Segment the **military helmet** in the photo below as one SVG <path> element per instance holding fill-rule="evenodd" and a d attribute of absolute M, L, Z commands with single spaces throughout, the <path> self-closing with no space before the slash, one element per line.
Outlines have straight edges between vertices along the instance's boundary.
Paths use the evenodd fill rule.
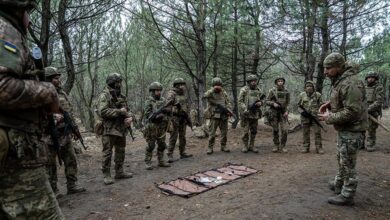
<path fill-rule="evenodd" d="M 111 73 L 107 76 L 106 80 L 106 84 L 108 85 L 112 85 L 116 83 L 117 82 L 121 82 L 122 80 L 122 78 L 120 74 L 118 73 Z"/>
<path fill-rule="evenodd" d="M 315 85 L 313 81 L 309 80 L 305 82 L 305 88 L 307 84 L 311 84 L 314 88 Z"/>
<path fill-rule="evenodd" d="M 281 80 L 279 79 L 283 80 L 284 84 L 286 82 L 285 78 L 282 76 L 277 76 L 274 81 L 274 84 L 276 84 L 278 80 Z"/>
<path fill-rule="evenodd" d="M 149 86 L 148 90 L 151 91 L 158 90 L 162 90 L 162 86 L 161 83 L 160 83 L 156 81 L 157 82 L 152 82 Z"/>
<path fill-rule="evenodd" d="M 373 71 L 371 71 L 366 75 L 365 80 L 366 80 L 371 77 L 376 79 L 377 81 L 379 78 L 379 74 Z"/>
<path fill-rule="evenodd" d="M 340 67 L 344 66 L 345 62 L 346 62 L 344 57 L 340 53 L 336 53 L 334 52 L 330 54 L 325 58 L 323 64 L 325 68 Z"/>
<path fill-rule="evenodd" d="M 7 6 L 15 7 L 19 8 L 23 8 L 32 9 L 37 7 L 37 3 L 36 0 L 0 0 L 0 5 Z"/>
<path fill-rule="evenodd" d="M 175 86 L 179 84 L 186 84 L 186 81 L 182 78 L 175 78 L 173 82 L 173 86 Z"/>
<path fill-rule="evenodd" d="M 248 76 L 246 80 L 248 82 L 256 80 L 257 82 L 258 79 L 256 75 L 252 74 Z"/>
<path fill-rule="evenodd" d="M 211 82 L 212 84 L 212 86 L 218 85 L 222 86 L 223 84 L 222 79 L 218 77 L 214 77 Z"/>
<path fill-rule="evenodd" d="M 49 79 L 50 78 L 54 77 L 55 76 L 59 76 L 62 74 L 58 72 L 57 68 L 49 66 L 50 67 L 45 67 L 45 78 Z"/>

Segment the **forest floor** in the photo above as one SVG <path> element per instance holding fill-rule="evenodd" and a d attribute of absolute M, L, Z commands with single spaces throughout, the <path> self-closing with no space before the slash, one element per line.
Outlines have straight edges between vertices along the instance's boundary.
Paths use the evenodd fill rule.
<path fill-rule="evenodd" d="M 84 137 L 89 149 L 79 155 L 79 182 L 89 190 L 84 193 L 64 196 L 58 200 L 67 219 L 207 219 L 390 219 L 390 155 L 389 134 L 380 127 L 377 131 L 377 151 L 373 152 L 360 151 L 358 155 L 357 168 L 359 181 L 354 207 L 341 207 L 328 204 L 327 198 L 334 195 L 328 188 L 328 181 L 333 178 L 337 171 L 336 152 L 336 133 L 332 127 L 327 126 L 327 133 L 323 133 L 323 146 L 326 153 L 322 155 L 315 154 L 313 142 L 309 155 L 300 153 L 302 141 L 302 130 L 289 134 L 287 147 L 289 151 L 287 154 L 272 153 L 272 138 L 271 129 L 260 122 L 256 144 L 261 152 L 257 154 L 249 153 L 245 154 L 240 151 L 242 147 L 241 141 L 242 129 L 230 129 L 228 135 L 228 145 L 233 152 L 223 153 L 219 151 L 219 136 L 217 139 L 214 154 L 210 156 L 206 155 L 208 139 L 200 139 L 193 137 L 189 128 L 187 135 L 187 149 L 194 157 L 174 162 L 170 168 L 156 168 L 150 172 L 144 169 L 144 159 L 145 141 L 138 132 L 134 143 L 128 138 L 126 151 L 125 170 L 134 173 L 134 178 L 116 181 L 114 185 L 104 186 L 101 170 L 101 141 L 90 134 Z M 154 184 L 171 180 L 198 172 L 223 166 L 226 162 L 237 163 L 256 168 L 259 172 L 246 178 L 242 178 L 190 198 L 164 195 Z M 60 189 L 65 194 L 65 182 L 63 171 L 59 171 Z M 383 120 L 385 124 L 390 125 L 390 112 L 386 111 Z M 152 160 L 156 165 L 156 156 Z M 179 158 L 176 151 L 174 157 Z"/>

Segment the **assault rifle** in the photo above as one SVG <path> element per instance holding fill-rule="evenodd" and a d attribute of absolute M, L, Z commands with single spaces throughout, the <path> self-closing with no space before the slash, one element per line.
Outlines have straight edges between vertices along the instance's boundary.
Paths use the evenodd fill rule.
<path fill-rule="evenodd" d="M 222 114 L 231 115 L 234 119 L 236 122 L 237 118 L 237 117 L 232 111 L 225 107 L 220 104 L 217 104 L 217 109 L 219 109 L 219 110 Z"/>
<path fill-rule="evenodd" d="M 179 102 L 177 105 L 176 103 L 177 110 L 178 108 L 178 113 L 175 113 L 172 115 L 180 117 L 181 121 L 185 122 L 191 129 L 193 132 L 193 124 L 190 117 L 186 111 L 182 110 L 181 104 Z"/>
<path fill-rule="evenodd" d="M 310 124 L 311 122 L 315 122 L 315 124 L 317 124 L 320 128 L 326 132 L 327 132 L 326 130 L 322 125 L 317 118 L 305 109 L 303 105 L 299 105 L 298 107 L 302 110 L 301 115 L 306 118 L 310 120 Z"/>
<path fill-rule="evenodd" d="M 278 113 L 282 115 L 282 117 L 284 117 L 283 115 L 286 111 L 285 110 L 282 106 L 278 101 L 274 100 L 275 103 L 278 104 L 278 107 L 273 107 L 275 106 L 271 105 L 271 108 L 275 109 Z M 290 123 L 288 119 L 288 115 L 287 117 L 285 117 L 288 124 L 290 125 Z"/>
<path fill-rule="evenodd" d="M 165 108 L 172 105 L 173 104 L 173 100 L 170 101 L 163 106 L 158 109 L 151 114 L 148 118 L 147 121 L 150 122 L 155 122 L 157 118 L 158 115 L 161 114 L 168 113 L 166 109 Z"/>
<path fill-rule="evenodd" d="M 126 107 L 127 111 L 129 111 L 128 107 L 126 106 L 122 106 L 122 104 L 117 104 L 118 98 L 115 92 L 110 92 L 111 96 L 112 96 L 113 100 L 116 104 L 116 107 L 119 108 Z M 133 136 L 133 131 L 131 125 L 128 127 L 127 128 L 132 139 L 133 142 L 135 139 L 134 134 Z M 122 121 L 126 118 L 124 117 L 120 117 L 120 120 Z"/>
<path fill-rule="evenodd" d="M 65 127 L 65 132 L 64 130 L 65 135 L 69 134 L 69 131 L 79 140 L 85 151 L 86 149 L 87 151 L 87 147 L 85 145 L 82 137 L 78 127 L 75 123 L 71 117 L 68 112 L 64 111 L 63 112 Z"/>

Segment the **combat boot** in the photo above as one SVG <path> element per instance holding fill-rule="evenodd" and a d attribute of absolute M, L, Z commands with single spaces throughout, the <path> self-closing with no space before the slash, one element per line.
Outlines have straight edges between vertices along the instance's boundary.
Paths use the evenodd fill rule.
<path fill-rule="evenodd" d="M 252 147 L 248 149 L 254 153 L 258 153 L 259 152 L 257 148 L 258 147 Z"/>
<path fill-rule="evenodd" d="M 276 145 L 275 145 L 272 150 L 273 153 L 278 153 L 279 151 L 279 147 Z"/>
<path fill-rule="evenodd" d="M 336 195 L 337 194 L 340 194 L 341 192 L 341 187 L 337 186 L 337 188 L 334 180 L 330 180 L 328 184 L 330 190 L 334 191 Z"/>
<path fill-rule="evenodd" d="M 189 158 L 193 156 L 192 154 L 188 154 L 184 152 L 180 154 L 180 159 L 182 159 Z"/>
<path fill-rule="evenodd" d="M 104 180 L 103 180 L 105 185 L 110 185 L 114 183 L 114 180 L 112 178 L 110 173 L 105 173 L 104 176 Z"/>
<path fill-rule="evenodd" d="M 319 154 L 324 154 L 325 153 L 323 149 L 321 148 L 323 147 L 317 147 L 316 149 L 316 153 Z"/>
<path fill-rule="evenodd" d="M 282 146 L 282 152 L 284 153 L 288 153 L 288 151 L 285 146 Z"/>
<path fill-rule="evenodd" d="M 83 187 L 76 185 L 78 184 L 73 184 L 71 185 L 69 186 L 68 184 L 67 191 L 68 196 L 70 194 L 74 194 L 84 192 L 87 190 Z"/>
<path fill-rule="evenodd" d="M 54 188 L 52 185 L 52 189 L 56 197 L 56 199 L 58 199 L 64 196 L 64 195 L 60 193 L 57 187 L 58 186 L 54 186 Z"/>
<path fill-rule="evenodd" d="M 173 163 L 174 161 L 173 154 L 167 154 L 168 161 L 166 162 L 170 163 Z"/>
<path fill-rule="evenodd" d="M 373 152 L 377 149 L 375 149 L 375 145 L 371 145 L 367 144 L 366 151 L 369 152 Z"/>
<path fill-rule="evenodd" d="M 301 149 L 301 153 L 306 154 L 304 153 L 309 153 L 310 151 L 310 146 L 305 145 L 307 146 L 305 146 L 304 144 L 302 151 Z"/>
<path fill-rule="evenodd" d="M 241 152 L 246 153 L 249 151 L 248 148 L 248 146 L 244 146 L 241 150 Z"/>
<path fill-rule="evenodd" d="M 230 151 L 230 149 L 229 149 L 225 146 L 221 146 L 221 152 L 229 153 Z"/>
<path fill-rule="evenodd" d="M 350 206 L 354 205 L 354 201 L 353 198 L 347 198 L 345 197 L 341 194 L 338 195 L 333 197 L 329 197 L 328 199 L 328 203 L 335 205 L 344 206 L 344 205 L 346 206 Z"/>
<path fill-rule="evenodd" d="M 153 170 L 153 167 L 151 162 L 146 162 L 145 165 L 146 163 L 145 169 L 148 170 Z"/>
<path fill-rule="evenodd" d="M 158 166 L 161 167 L 169 167 L 171 166 L 167 163 L 166 162 L 164 159 L 164 153 L 160 151 L 157 152 L 158 162 Z"/>

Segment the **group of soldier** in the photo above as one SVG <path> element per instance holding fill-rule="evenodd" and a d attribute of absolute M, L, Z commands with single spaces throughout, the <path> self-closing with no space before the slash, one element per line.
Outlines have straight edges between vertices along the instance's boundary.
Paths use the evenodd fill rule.
<path fill-rule="evenodd" d="M 27 47 L 26 36 L 29 23 L 28 12 L 37 5 L 32 0 L 0 0 L 0 190 L 0 219 L 64 219 L 56 199 L 58 195 L 56 158 L 64 163 L 68 194 L 83 192 L 87 190 L 77 184 L 77 166 L 76 153 L 71 141 L 72 137 L 79 138 L 71 131 L 74 127 L 74 119 L 70 103 L 66 94 L 61 88 L 59 72 L 53 66 L 42 69 L 36 69 Z M 320 93 L 316 92 L 314 83 L 310 81 L 305 82 L 305 91 L 300 94 L 298 104 L 307 114 L 302 114 L 303 136 L 303 154 L 310 151 L 310 127 L 315 130 L 316 153 L 324 154 L 321 143 L 320 120 L 332 125 L 338 133 L 337 142 L 337 160 L 339 169 L 335 179 L 330 182 L 330 187 L 337 195 L 329 198 L 328 203 L 339 205 L 352 205 L 357 185 L 355 165 L 358 148 L 364 148 L 365 131 L 368 130 L 366 151 L 373 151 L 375 147 L 375 133 L 377 126 L 368 117 L 376 119 L 380 116 L 383 96 L 383 89 L 378 82 L 379 74 L 371 73 L 366 77 L 367 87 L 358 78 L 358 69 L 346 62 L 340 53 L 331 53 L 324 61 L 325 74 L 332 82 L 330 101 L 323 103 Z M 148 88 L 150 95 L 147 99 L 143 113 L 143 134 L 147 143 L 145 151 L 145 162 L 147 171 L 153 169 L 152 162 L 153 151 L 157 144 L 158 167 L 170 167 L 169 162 L 174 162 L 173 155 L 178 138 L 180 158 L 188 158 L 193 156 L 186 152 L 186 127 L 191 125 L 188 113 L 190 107 L 186 90 L 186 82 L 181 78 L 176 78 L 165 99 L 162 95 L 162 85 L 158 82 L 153 82 Z M 126 137 L 135 119 L 128 106 L 127 99 L 121 92 L 122 77 L 116 73 L 111 73 L 106 80 L 107 87 L 98 98 L 96 113 L 101 122 L 100 127 L 103 149 L 102 170 L 104 177 L 104 184 L 113 184 L 115 179 L 131 178 L 132 174 L 124 171 Z M 257 133 L 258 119 L 263 116 L 261 109 L 266 106 L 265 122 L 272 126 L 274 147 L 271 151 L 288 153 L 286 148 L 290 94 L 285 87 L 286 80 L 282 77 L 275 78 L 275 85 L 266 96 L 258 86 L 258 78 L 253 74 L 246 78 L 247 85 L 240 90 L 239 103 L 241 122 L 244 131 L 242 152 L 259 153 L 254 141 Z M 228 119 L 232 116 L 231 103 L 220 78 L 216 77 L 212 79 L 212 87 L 203 95 L 208 104 L 204 114 L 210 121 L 207 155 L 213 154 L 217 127 L 221 132 L 220 148 L 222 152 L 230 152 L 227 143 Z M 168 161 L 165 161 L 166 133 L 171 133 L 167 153 Z M 113 180 L 111 174 L 111 160 L 114 148 L 115 175 Z M 38 79 L 43 73 L 46 77 L 44 81 Z"/>

